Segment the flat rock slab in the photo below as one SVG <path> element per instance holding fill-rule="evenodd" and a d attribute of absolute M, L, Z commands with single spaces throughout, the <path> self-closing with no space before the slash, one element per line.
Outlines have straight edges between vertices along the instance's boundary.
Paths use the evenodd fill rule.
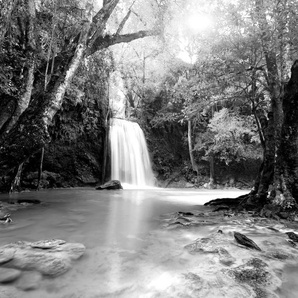
<path fill-rule="evenodd" d="M 0 248 L 3 256 L 6 256 L 6 260 L 11 259 L 3 265 L 6 267 L 29 271 L 37 271 L 44 275 L 53 276 L 57 276 L 62 274 L 69 270 L 72 266 L 72 261 L 81 257 L 85 251 L 85 245 L 78 243 L 67 243 L 63 240 L 44 240 L 32 243 L 28 242 L 19 242 L 6 245 Z"/>

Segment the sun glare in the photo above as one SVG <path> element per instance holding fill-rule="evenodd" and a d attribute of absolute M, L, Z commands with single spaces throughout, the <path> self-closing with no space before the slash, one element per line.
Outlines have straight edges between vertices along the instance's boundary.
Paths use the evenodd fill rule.
<path fill-rule="evenodd" d="M 210 16 L 206 15 L 199 14 L 195 14 L 193 15 L 192 15 L 188 18 L 186 23 L 188 28 L 194 33 L 197 33 L 205 30 L 212 26 L 212 19 Z"/>

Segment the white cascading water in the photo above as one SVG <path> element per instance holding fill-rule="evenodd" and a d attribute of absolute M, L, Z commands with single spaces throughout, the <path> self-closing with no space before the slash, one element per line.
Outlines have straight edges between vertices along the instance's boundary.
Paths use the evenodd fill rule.
<path fill-rule="evenodd" d="M 111 121 L 110 133 L 111 155 L 111 178 L 113 179 L 120 180 L 121 183 L 133 185 L 138 188 L 154 187 L 154 177 L 146 142 L 143 131 L 137 123 L 121 119 L 113 118 Z"/>

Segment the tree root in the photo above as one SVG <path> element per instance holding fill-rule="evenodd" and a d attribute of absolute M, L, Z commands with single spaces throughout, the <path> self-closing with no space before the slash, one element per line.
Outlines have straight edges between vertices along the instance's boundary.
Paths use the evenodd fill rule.
<path fill-rule="evenodd" d="M 208 202 L 203 205 L 207 206 L 218 206 L 225 205 L 232 208 L 232 207 L 243 206 L 247 202 L 251 195 L 249 194 L 242 195 L 236 198 L 229 198 L 215 199 Z"/>

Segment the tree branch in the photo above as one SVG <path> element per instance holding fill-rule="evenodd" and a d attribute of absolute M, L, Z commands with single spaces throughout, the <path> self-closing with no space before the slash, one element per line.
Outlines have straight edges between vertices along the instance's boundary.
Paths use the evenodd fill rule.
<path fill-rule="evenodd" d="M 130 9 L 124 18 L 121 22 L 117 30 L 116 35 L 120 34 L 123 29 L 125 25 L 125 24 L 129 18 L 131 13 L 131 11 Z"/>
<path fill-rule="evenodd" d="M 106 24 L 112 13 L 119 2 L 121 0 L 108 0 L 104 1 L 103 6 L 93 18 L 90 33 L 90 37 L 88 43 L 88 47 L 93 47 L 94 42 L 96 42 L 97 38 L 101 36 L 106 26 Z"/>
<path fill-rule="evenodd" d="M 153 30 L 142 30 L 134 33 L 119 35 L 116 34 L 103 36 L 99 36 L 92 45 L 90 49 L 89 47 L 85 56 L 89 56 L 100 50 L 107 48 L 110 46 L 121 43 L 127 43 L 132 41 L 138 39 L 150 36 L 155 36 L 159 34 L 159 31 L 155 29 L 151 29 Z"/>
<path fill-rule="evenodd" d="M 116 35 L 120 34 L 123 29 L 123 27 L 124 27 L 126 23 L 129 18 L 132 11 L 133 10 L 131 10 L 136 1 L 137 0 L 134 0 L 129 9 L 127 13 L 121 22 L 117 30 Z"/>

